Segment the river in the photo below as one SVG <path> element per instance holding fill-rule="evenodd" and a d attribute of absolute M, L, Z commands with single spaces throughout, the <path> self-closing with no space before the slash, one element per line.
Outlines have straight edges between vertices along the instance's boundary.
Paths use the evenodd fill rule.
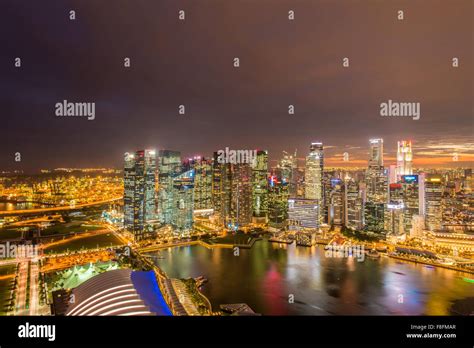
<path fill-rule="evenodd" d="M 266 240 L 256 241 L 252 249 L 240 249 L 240 256 L 234 256 L 233 249 L 208 248 L 199 245 L 175 247 L 151 253 L 156 264 L 166 272 L 169 277 L 180 278 L 203 276 L 210 280 L 203 287 L 202 291 L 210 300 L 214 309 L 219 309 L 219 304 L 236 303 L 247 303 L 255 312 L 268 315 L 448 315 L 452 301 L 474 297 L 474 284 L 465 281 L 462 277 L 473 278 L 470 274 L 439 268 L 431 268 L 423 265 L 400 261 L 383 256 L 379 259 L 366 258 L 362 263 L 353 258 L 334 258 L 326 257 L 324 247 L 319 245 L 311 247 L 271 243 Z"/>

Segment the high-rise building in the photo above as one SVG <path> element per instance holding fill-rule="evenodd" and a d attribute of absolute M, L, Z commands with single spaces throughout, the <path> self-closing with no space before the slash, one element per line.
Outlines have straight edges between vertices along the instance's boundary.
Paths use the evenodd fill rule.
<path fill-rule="evenodd" d="M 158 196 L 158 206 L 159 218 L 162 223 L 171 224 L 172 219 L 173 201 L 172 195 L 173 191 L 173 177 L 181 173 L 182 171 L 181 155 L 179 151 L 161 150 L 158 153 L 158 181 L 159 185 Z"/>
<path fill-rule="evenodd" d="M 425 179 L 425 224 L 426 228 L 430 231 L 440 230 L 442 226 L 442 211 L 443 203 L 442 205 L 443 193 L 443 179 L 441 175 L 430 174 Z"/>
<path fill-rule="evenodd" d="M 345 189 L 344 184 L 342 180 L 338 178 L 334 178 L 330 180 L 331 184 L 331 190 L 330 195 L 328 199 L 329 203 L 329 224 L 334 225 L 342 226 L 344 224 L 345 214 L 345 205 L 344 201 L 345 195 Z"/>
<path fill-rule="evenodd" d="M 252 206 L 252 176 L 251 165 L 247 163 L 242 163 L 240 164 L 231 164 L 231 191 L 230 214 L 230 220 L 228 224 L 230 228 L 237 229 L 242 226 L 248 225 L 252 220 L 252 215 L 253 211 Z"/>
<path fill-rule="evenodd" d="M 266 223 L 268 216 L 268 183 L 267 179 L 268 173 L 268 151 L 259 150 L 257 153 L 256 162 L 254 166 L 252 166 L 252 201 L 253 219 L 257 222 Z"/>
<path fill-rule="evenodd" d="M 388 197 L 388 177 L 383 165 L 383 139 L 378 138 L 369 140 L 369 158 L 365 181 L 366 187 L 366 199 L 364 209 L 364 225 L 367 230 L 374 232 L 380 232 L 384 231 L 384 212 Z"/>
<path fill-rule="evenodd" d="M 192 229 L 193 223 L 194 197 L 193 199 L 194 183 L 194 170 L 192 169 L 177 175 L 173 176 L 172 180 L 173 184 L 173 189 L 172 196 L 173 206 L 171 212 L 171 223 L 177 233 L 188 232 Z"/>
<path fill-rule="evenodd" d="M 277 176 L 273 172 L 268 179 L 269 183 L 268 185 L 269 189 L 269 201 L 268 205 L 269 209 L 269 221 L 268 223 L 270 227 L 280 229 L 284 228 L 286 221 L 288 217 L 288 206 L 289 190 L 289 186 L 288 182 Z"/>
<path fill-rule="evenodd" d="M 345 194 L 345 225 L 349 228 L 357 230 L 361 229 L 363 226 L 363 203 L 362 194 L 357 183 L 354 179 L 346 180 L 345 187 L 346 187 Z"/>
<path fill-rule="evenodd" d="M 200 156 L 196 156 L 185 161 L 183 165 L 183 170 L 185 171 L 194 170 L 194 209 L 196 210 L 213 209 L 212 198 L 213 171 L 212 160 Z"/>
<path fill-rule="evenodd" d="M 398 183 L 394 183 L 389 185 L 389 201 L 386 206 L 385 217 L 385 229 L 389 234 L 396 235 L 400 235 L 404 234 L 404 210 L 405 206 L 404 199 L 404 193 L 402 184 Z"/>
<path fill-rule="evenodd" d="M 124 227 L 133 234 L 134 238 L 138 241 L 147 237 L 148 231 L 146 223 L 156 218 L 156 197 L 155 193 L 156 175 L 156 154 L 154 150 L 141 150 L 134 153 L 125 153 L 124 174 Z"/>
<path fill-rule="evenodd" d="M 323 144 L 320 142 L 313 142 L 310 147 L 310 150 L 309 154 L 306 158 L 305 173 L 305 199 L 314 199 L 318 200 L 320 206 L 324 206 L 323 176 L 324 162 Z M 319 218 L 321 222 L 322 216 L 322 211 L 319 212 L 320 216 Z"/>
<path fill-rule="evenodd" d="M 411 141 L 401 140 L 403 141 L 398 141 L 397 154 L 397 178 L 399 178 L 403 175 L 413 175 L 412 166 L 413 155 L 412 152 L 412 145 Z"/>
<path fill-rule="evenodd" d="M 319 225 L 319 204 L 318 200 L 305 199 L 297 198 L 288 199 L 288 230 L 293 231 L 297 231 L 314 230 L 318 229 Z"/>
<path fill-rule="evenodd" d="M 298 180 L 299 178 L 297 164 L 296 149 L 294 155 L 290 155 L 285 151 L 283 151 L 283 157 L 277 165 L 277 170 L 282 179 L 288 182 L 289 191 L 290 197 L 298 197 Z"/>
<path fill-rule="evenodd" d="M 414 174 L 415 175 L 402 175 L 400 180 L 403 188 L 404 215 L 404 231 L 408 234 L 412 228 L 413 216 L 418 215 L 420 207 L 419 200 L 419 176 Z"/>

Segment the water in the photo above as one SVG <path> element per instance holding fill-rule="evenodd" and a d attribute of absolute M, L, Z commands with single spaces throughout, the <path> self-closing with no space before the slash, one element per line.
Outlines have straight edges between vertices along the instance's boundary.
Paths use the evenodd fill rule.
<path fill-rule="evenodd" d="M 240 249 L 240 256 L 234 256 L 232 249 L 210 249 L 197 245 L 165 249 L 151 254 L 159 256 L 153 260 L 172 278 L 182 278 L 204 276 L 210 281 L 204 285 L 202 291 L 210 300 L 214 309 L 219 309 L 219 304 L 236 303 L 247 303 L 254 311 L 267 315 L 399 315 L 448 315 L 452 301 L 474 296 L 474 285 L 463 280 L 462 277 L 474 278 L 472 275 L 439 268 L 435 269 L 416 264 L 402 262 L 386 257 L 375 259 L 366 258 L 363 263 L 351 258 L 338 259 L 325 257 L 325 251 L 322 246 L 304 247 L 294 245 L 276 244 L 263 240 L 255 243 L 252 249 Z"/>

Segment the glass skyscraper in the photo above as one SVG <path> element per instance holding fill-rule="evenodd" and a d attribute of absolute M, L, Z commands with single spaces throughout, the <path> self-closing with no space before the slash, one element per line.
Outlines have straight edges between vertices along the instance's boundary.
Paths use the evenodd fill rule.
<path fill-rule="evenodd" d="M 156 218 L 156 200 L 155 195 L 156 173 L 156 154 L 154 150 L 141 150 L 134 153 L 125 153 L 124 174 L 124 227 L 133 234 L 135 240 L 139 241 L 146 237 L 148 231 L 146 229 L 146 223 Z"/>

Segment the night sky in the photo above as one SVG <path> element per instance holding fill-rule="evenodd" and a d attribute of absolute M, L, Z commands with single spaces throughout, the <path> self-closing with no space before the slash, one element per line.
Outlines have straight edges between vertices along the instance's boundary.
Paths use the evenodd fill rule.
<path fill-rule="evenodd" d="M 365 166 L 367 162 L 368 138 L 384 137 L 387 164 L 393 163 L 397 140 L 413 140 L 415 166 L 472 165 L 474 157 L 473 74 L 473 2 L 469 0 L 376 1 L 258 0 L 119 0 L 42 1 L 0 0 L 0 170 L 34 170 L 59 167 L 122 167 L 123 152 L 146 148 L 180 150 L 185 156 L 208 155 L 219 149 L 268 149 L 272 160 L 279 158 L 282 150 L 298 151 L 298 158 L 306 156 L 311 141 L 321 141 L 325 144 L 326 166 L 342 164 L 343 152 L 349 152 L 349 165 Z M 55 117 L 55 104 L 65 99 L 71 102 L 96 102 L 96 119 Z M 421 118 L 416 122 L 408 117 L 381 117 L 379 104 L 388 100 L 421 103 Z M 186 11 L 185 22 L 177 20 L 180 8 Z M 186 106 L 186 115 L 177 114 L 180 103 Z M 295 21 L 288 21 L 288 10 L 295 10 Z M 341 66 L 344 56 L 351 60 L 348 69 Z M 452 68 L 452 57 L 459 57 L 459 68 Z M 22 68 L 13 66 L 16 56 L 22 59 Z M 123 67 L 125 57 L 131 57 L 131 68 Z M 69 20 L 69 10 L 76 10 L 76 21 Z M 397 20 L 397 10 L 404 10 L 404 21 Z M 240 58 L 240 68 L 233 68 L 233 58 Z M 288 115 L 289 104 L 295 105 L 295 115 Z M 21 152 L 22 162 L 15 162 L 15 152 Z M 456 151 L 460 162 L 451 161 Z"/>

